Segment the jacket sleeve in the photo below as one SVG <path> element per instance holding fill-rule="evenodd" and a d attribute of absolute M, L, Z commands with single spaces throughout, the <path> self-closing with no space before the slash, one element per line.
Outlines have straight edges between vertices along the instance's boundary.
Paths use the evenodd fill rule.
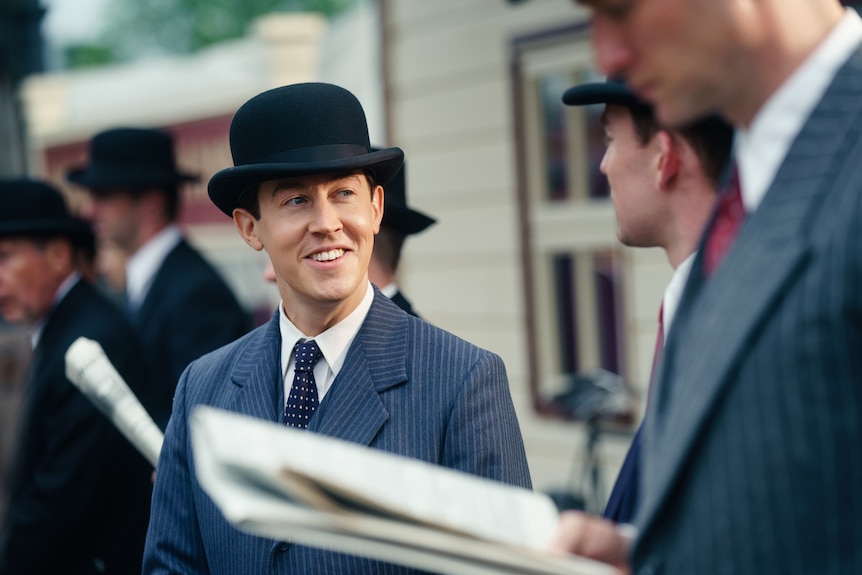
<path fill-rule="evenodd" d="M 484 350 L 475 362 L 462 385 L 451 414 L 444 442 L 442 465 L 491 479 L 531 489 L 531 481 L 523 441 L 511 396 L 504 363 L 500 357 Z"/>
<path fill-rule="evenodd" d="M 191 467 L 191 451 L 188 430 L 188 415 L 187 392 L 190 370 L 186 369 L 181 377 L 177 389 L 172 416 L 165 433 L 165 437 L 158 464 L 151 508 L 151 515 L 144 553 L 143 574 L 188 574 L 203 575 L 209 572 L 198 522 L 193 487 L 195 481 Z"/>

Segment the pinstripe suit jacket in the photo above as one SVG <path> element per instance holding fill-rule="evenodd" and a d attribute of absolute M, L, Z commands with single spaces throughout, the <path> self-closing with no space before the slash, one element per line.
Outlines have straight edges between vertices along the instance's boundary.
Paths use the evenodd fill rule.
<path fill-rule="evenodd" d="M 862 436 L 862 51 L 857 51 L 839 72 L 794 142 L 758 210 L 750 215 L 723 263 L 707 283 L 697 271 L 692 272 L 661 362 L 646 421 L 641 489 L 642 501 L 636 521 L 641 530 L 632 555 L 635 573 L 766 575 L 862 573 L 862 463 L 859 447 Z"/>
<path fill-rule="evenodd" d="M 499 357 L 406 314 L 375 288 L 375 300 L 349 351 L 342 369 L 311 420 L 309 430 L 521 486 L 531 486 L 521 435 L 513 408 L 504 367 Z M 197 404 L 207 404 L 271 421 L 280 421 L 284 394 L 280 366 L 280 337 L 277 313 L 270 322 L 237 341 L 192 363 L 181 377 L 158 468 L 145 555 L 144 573 L 207 573 L 231 575 L 272 573 L 295 574 L 406 574 L 414 571 L 365 559 L 246 535 L 232 528 L 201 489 L 193 474 L 187 423 L 190 410 Z"/>

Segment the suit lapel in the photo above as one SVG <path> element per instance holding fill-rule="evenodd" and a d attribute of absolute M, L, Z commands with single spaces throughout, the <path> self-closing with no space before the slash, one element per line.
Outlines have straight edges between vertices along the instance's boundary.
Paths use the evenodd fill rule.
<path fill-rule="evenodd" d="M 379 395 L 384 391 L 407 381 L 406 358 L 408 317 L 375 288 L 374 301 L 364 322 L 351 345 L 342 368 L 309 425 L 310 430 L 329 436 L 364 445 L 369 445 L 389 417 L 389 413 Z"/>
<path fill-rule="evenodd" d="M 231 381 L 233 385 L 233 392 L 228 401 L 229 409 L 261 419 L 274 422 L 281 422 L 281 415 L 279 406 L 283 404 L 283 390 L 281 370 L 281 338 L 279 328 L 279 315 L 277 311 L 267 325 L 256 333 L 255 338 L 246 345 L 247 353 L 240 355 L 236 366 L 231 374 Z"/>
<path fill-rule="evenodd" d="M 701 282 L 700 256 L 696 261 L 658 373 L 658 388 L 651 401 L 647 418 L 644 495 L 638 521 L 642 529 L 647 528 L 671 490 L 713 408 L 763 322 L 767 319 L 791 284 L 801 278 L 809 253 L 809 235 L 814 220 L 830 194 L 840 189 L 841 181 L 848 181 L 842 173 L 855 164 L 847 159 L 855 148 L 862 107 L 858 105 L 858 94 L 862 93 L 862 52 L 858 52 L 842 69 L 792 145 L 759 209 L 749 217 L 723 263 L 708 282 Z"/>

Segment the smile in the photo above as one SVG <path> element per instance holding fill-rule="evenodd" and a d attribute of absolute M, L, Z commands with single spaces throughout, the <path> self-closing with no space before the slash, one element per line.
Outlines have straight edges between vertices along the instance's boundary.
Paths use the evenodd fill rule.
<path fill-rule="evenodd" d="M 323 262 L 336 260 L 341 257 L 345 253 L 345 249 L 333 249 L 327 251 L 316 253 L 309 257 L 315 261 Z"/>

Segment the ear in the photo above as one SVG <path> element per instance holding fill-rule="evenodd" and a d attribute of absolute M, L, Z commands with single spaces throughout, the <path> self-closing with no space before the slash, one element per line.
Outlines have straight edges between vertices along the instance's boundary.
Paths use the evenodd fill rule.
<path fill-rule="evenodd" d="M 44 252 L 46 261 L 48 266 L 58 277 L 66 275 L 74 266 L 73 247 L 70 240 L 63 238 L 55 238 L 47 243 Z"/>
<path fill-rule="evenodd" d="M 378 184 L 372 194 L 372 206 L 374 217 L 373 223 L 374 235 L 378 234 L 379 232 L 384 210 L 384 188 Z"/>
<path fill-rule="evenodd" d="M 679 169 L 679 152 L 676 141 L 670 133 L 664 130 L 660 130 L 655 136 L 659 149 L 659 155 L 656 173 L 656 187 L 664 192 L 668 190 L 674 178 L 678 175 Z"/>
<path fill-rule="evenodd" d="M 242 208 L 235 208 L 232 213 L 233 219 L 239 234 L 248 245 L 257 251 L 260 251 L 265 247 L 257 235 L 257 226 L 259 222 L 250 212 Z"/>

